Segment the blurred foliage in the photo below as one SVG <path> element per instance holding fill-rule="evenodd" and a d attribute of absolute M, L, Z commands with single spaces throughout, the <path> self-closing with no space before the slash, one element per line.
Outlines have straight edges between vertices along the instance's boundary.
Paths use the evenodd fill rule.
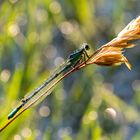
<path fill-rule="evenodd" d="M 18 0 L 10 0 L 6 1 L 0 1 L 0 59 L 1 63 L 0 68 L 0 124 L 6 121 L 7 115 L 11 110 L 27 92 L 31 91 L 40 83 L 49 76 L 49 73 L 63 61 L 68 55 L 72 51 L 79 47 L 83 42 L 87 42 L 91 45 L 93 50 L 112 39 L 128 22 L 139 15 L 140 0 L 136 0 L 88 0 L 59 0 L 55 1 L 51 0 L 36 0 L 32 1 L 26 0 L 22 1 Z M 140 48 L 137 47 L 125 53 L 133 64 L 133 69 L 130 73 L 124 66 L 110 68 L 91 66 L 77 72 L 64 79 L 46 99 L 38 105 L 28 110 L 0 134 L 0 140 L 73 140 L 140 140 L 140 122 L 139 117 L 140 95 L 140 77 L 139 73 L 140 67 L 139 63 L 140 59 Z"/>

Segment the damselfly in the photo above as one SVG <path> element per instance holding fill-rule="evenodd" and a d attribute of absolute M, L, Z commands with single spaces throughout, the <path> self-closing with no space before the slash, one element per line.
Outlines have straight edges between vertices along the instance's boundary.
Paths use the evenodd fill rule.
<path fill-rule="evenodd" d="M 16 113 L 30 101 L 35 95 L 39 94 L 41 90 L 42 90 L 56 78 L 64 72 L 68 70 L 69 69 L 73 69 L 79 64 L 83 62 L 86 62 L 86 58 L 88 58 L 89 57 L 87 51 L 88 50 L 90 49 L 89 45 L 85 43 L 84 43 L 80 49 L 78 49 L 69 55 L 69 56 L 65 62 L 65 63 L 60 66 L 54 73 L 54 75 L 53 73 L 51 77 L 50 75 L 50 78 L 43 83 L 37 88 L 28 96 L 27 97 L 22 99 L 20 105 L 13 109 L 9 115 L 8 114 L 8 119 L 10 119 L 14 117 Z"/>

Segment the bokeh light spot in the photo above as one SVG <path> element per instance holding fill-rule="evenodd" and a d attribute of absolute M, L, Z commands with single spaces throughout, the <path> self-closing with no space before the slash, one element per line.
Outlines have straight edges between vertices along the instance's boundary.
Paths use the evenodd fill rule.
<path fill-rule="evenodd" d="M 105 111 L 105 113 L 107 116 L 108 117 L 114 120 L 116 119 L 117 115 L 117 113 L 115 109 L 110 107 L 111 108 L 107 108 Z"/>
<path fill-rule="evenodd" d="M 65 91 L 64 89 L 58 89 L 57 91 L 57 95 L 56 93 L 55 95 L 57 99 L 58 100 L 63 101 L 65 98 L 65 93 L 64 95 Z"/>
<path fill-rule="evenodd" d="M 19 1 L 17 0 L 9 0 L 10 3 L 14 4 Z"/>
<path fill-rule="evenodd" d="M 19 34 L 20 30 L 20 29 L 17 23 L 13 23 L 9 25 L 8 28 L 8 32 L 9 36 L 15 37 L 15 36 Z"/>
<path fill-rule="evenodd" d="M 35 43 L 39 41 L 39 37 L 37 33 L 35 32 L 31 32 L 29 35 L 29 40 L 31 43 Z"/>
<path fill-rule="evenodd" d="M 64 59 L 61 57 L 57 57 L 54 62 L 55 66 L 58 66 L 64 62 Z"/>
<path fill-rule="evenodd" d="M 36 12 L 36 17 L 39 22 L 45 22 L 43 21 L 47 20 L 48 16 L 47 10 L 46 12 L 44 9 L 38 9 Z"/>
<path fill-rule="evenodd" d="M 61 9 L 61 5 L 56 1 L 53 1 L 50 5 L 49 7 L 51 12 L 54 14 L 56 14 L 60 13 Z"/>
<path fill-rule="evenodd" d="M 14 140 L 21 140 L 21 136 L 19 135 L 14 135 Z"/>
<path fill-rule="evenodd" d="M 43 106 L 41 107 L 40 107 L 39 111 L 39 115 L 42 117 L 48 117 L 50 114 L 50 110 L 48 106 Z"/>
<path fill-rule="evenodd" d="M 66 136 L 71 134 L 72 132 L 72 128 L 68 126 L 69 127 L 61 128 L 59 129 L 58 134 L 59 139 L 60 138 L 64 138 Z"/>
<path fill-rule="evenodd" d="M 83 123 L 85 124 L 89 124 L 90 122 L 90 121 L 87 116 L 84 116 L 83 119 Z"/>
<path fill-rule="evenodd" d="M 92 121 L 92 120 L 96 120 L 97 116 L 97 113 L 94 111 L 90 111 L 88 115 L 88 119 Z"/>
<path fill-rule="evenodd" d="M 10 71 L 6 69 L 2 71 L 0 75 L 0 80 L 3 82 L 7 82 L 9 79 L 11 75 Z"/>
<path fill-rule="evenodd" d="M 72 24 L 69 22 L 66 21 L 64 22 L 60 25 L 60 29 L 62 33 L 68 35 L 72 33 L 74 29 Z"/>
<path fill-rule="evenodd" d="M 35 129 L 34 132 L 36 136 L 37 137 L 41 135 L 42 134 L 40 130 L 39 129 Z"/>
<path fill-rule="evenodd" d="M 29 138 L 32 134 L 32 132 L 30 128 L 24 128 L 21 133 L 24 138 Z"/>
<path fill-rule="evenodd" d="M 49 46 L 49 50 L 48 51 L 48 47 L 45 52 L 45 56 L 49 59 L 53 59 L 57 54 L 57 48 L 56 50 L 55 46 Z"/>

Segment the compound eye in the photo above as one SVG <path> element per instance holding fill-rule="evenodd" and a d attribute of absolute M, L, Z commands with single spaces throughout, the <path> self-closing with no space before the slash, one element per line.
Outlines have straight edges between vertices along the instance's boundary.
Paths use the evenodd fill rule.
<path fill-rule="evenodd" d="M 88 44 L 86 42 L 84 45 L 85 50 L 89 50 L 90 48 Z"/>

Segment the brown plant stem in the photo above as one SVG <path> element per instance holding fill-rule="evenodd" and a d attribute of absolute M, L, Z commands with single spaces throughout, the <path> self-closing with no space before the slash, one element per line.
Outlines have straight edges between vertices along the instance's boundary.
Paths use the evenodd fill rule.
<path fill-rule="evenodd" d="M 2 127 L 1 129 L 0 127 L 0 132 L 1 132 L 6 128 L 15 120 L 22 114 L 30 107 L 36 103 L 39 99 L 46 95 L 46 93 L 50 91 L 53 87 L 56 87 L 54 86 L 66 77 L 70 75 L 72 73 L 79 70 L 80 69 L 86 66 L 88 61 L 93 55 L 92 55 L 84 62 L 83 62 L 74 68 L 69 71 L 61 77 L 50 86 L 44 93 L 39 96 L 33 101 L 24 108 L 12 118 L 3 126 Z"/>

